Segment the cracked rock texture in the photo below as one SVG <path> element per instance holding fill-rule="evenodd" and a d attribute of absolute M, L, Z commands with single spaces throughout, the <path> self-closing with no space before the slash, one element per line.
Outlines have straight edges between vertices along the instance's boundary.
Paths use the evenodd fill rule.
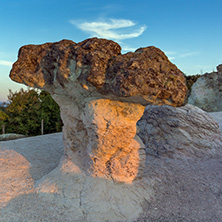
<path fill-rule="evenodd" d="M 160 106 L 153 105 L 147 106 L 142 117 L 137 124 L 140 130 L 138 134 L 145 145 L 146 152 L 151 155 L 158 156 L 163 156 L 172 158 L 185 156 L 190 157 L 207 157 L 216 154 L 218 150 L 220 150 L 222 146 L 222 141 L 221 134 L 218 123 L 207 113 L 199 108 L 189 104 L 185 106 L 176 108 L 166 105 Z"/>
<path fill-rule="evenodd" d="M 217 66 L 217 72 L 207 73 L 198 78 L 198 80 L 194 83 L 192 87 L 190 97 L 189 95 L 188 103 L 197 106 L 202 109 L 208 112 L 215 112 L 222 111 L 222 99 L 221 101 L 222 95 L 222 64 Z"/>

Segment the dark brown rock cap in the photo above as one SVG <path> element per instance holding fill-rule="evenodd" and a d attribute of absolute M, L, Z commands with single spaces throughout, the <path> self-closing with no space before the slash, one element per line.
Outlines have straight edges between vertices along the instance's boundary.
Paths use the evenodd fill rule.
<path fill-rule="evenodd" d="M 183 74 L 175 65 L 171 63 L 163 52 L 159 49 L 153 46 L 139 49 L 132 53 L 121 54 L 121 47 L 115 42 L 105 39 L 91 38 L 77 44 L 70 40 L 63 40 L 59 42 L 51 43 L 47 43 L 40 45 L 27 45 L 22 47 L 19 51 L 18 59 L 14 64 L 10 74 L 10 78 L 15 81 L 21 83 L 34 87 L 47 89 L 47 86 L 54 86 L 55 82 L 65 89 L 66 84 L 77 82 L 84 86 L 86 91 L 90 87 L 97 91 L 102 95 L 106 96 L 123 98 L 134 97 L 141 97 L 145 100 L 147 104 L 167 104 L 175 106 L 179 106 L 183 104 L 186 95 L 187 89 Z"/>

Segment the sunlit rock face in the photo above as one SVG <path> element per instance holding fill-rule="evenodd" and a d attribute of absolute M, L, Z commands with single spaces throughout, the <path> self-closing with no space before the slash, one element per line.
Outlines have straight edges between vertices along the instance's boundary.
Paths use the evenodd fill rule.
<path fill-rule="evenodd" d="M 144 168 L 145 156 L 144 146 L 140 139 L 136 134 L 136 123 L 142 115 L 144 110 L 144 106 L 137 104 L 127 103 L 105 99 L 97 99 L 89 101 L 85 104 L 85 107 L 81 110 L 73 103 L 72 99 L 58 96 L 53 96 L 61 107 L 61 114 L 64 125 L 63 131 L 64 135 L 65 151 L 66 153 L 79 168 L 94 177 L 104 178 L 124 182 L 132 182 L 137 176 L 141 176 Z"/>
<path fill-rule="evenodd" d="M 144 110 L 144 105 L 150 104 L 179 106 L 183 104 L 187 89 L 183 73 L 172 64 L 161 50 L 154 47 L 140 48 L 133 53 L 121 54 L 121 47 L 113 41 L 103 39 L 91 38 L 77 44 L 68 40 L 40 45 L 31 45 L 23 46 L 19 52 L 18 61 L 14 64 L 10 74 L 11 80 L 48 91 L 60 106 L 61 114 L 64 124 L 64 139 L 66 155 L 84 172 L 94 177 L 105 178 L 128 183 L 141 176 L 144 166 L 144 145 L 136 133 L 136 123 L 142 115 Z"/>
<path fill-rule="evenodd" d="M 198 80 L 194 83 L 192 87 L 190 97 L 189 95 L 188 103 L 197 106 L 202 109 L 208 112 L 215 112 L 222 111 L 222 99 L 221 101 L 222 95 L 222 64 L 217 66 L 217 72 L 207 73 L 198 78 Z"/>

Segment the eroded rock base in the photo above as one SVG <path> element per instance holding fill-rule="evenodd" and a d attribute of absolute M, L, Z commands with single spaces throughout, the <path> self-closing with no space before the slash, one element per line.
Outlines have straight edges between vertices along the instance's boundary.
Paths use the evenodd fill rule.
<path fill-rule="evenodd" d="M 153 187 L 152 180 L 149 181 L 144 179 L 136 180 L 131 183 L 121 183 L 101 178 L 94 178 L 83 173 L 71 160 L 63 159 L 59 167 L 57 168 L 44 178 L 41 179 L 37 185 L 36 190 L 39 195 L 39 198 L 44 201 L 49 200 L 54 203 L 64 204 L 71 214 L 74 221 L 96 222 L 111 221 L 109 222 L 126 221 L 132 221 L 136 220 L 143 210 L 143 206 L 144 202 L 148 201 L 153 193 Z"/>
<path fill-rule="evenodd" d="M 142 179 L 133 181 L 132 183 L 121 183 L 110 180 L 99 178 L 94 178 L 85 174 L 70 160 L 63 158 L 59 166 L 50 173 L 39 180 L 36 184 L 35 192 L 21 195 L 9 202 L 7 207 L 0 210 L 1 220 L 3 222 L 28 222 L 46 221 L 49 222 L 59 221 L 68 222 L 102 222 L 106 221 L 113 222 L 131 222 L 136 221 L 139 216 L 143 211 L 143 207 L 145 202 L 149 201 L 153 193 L 154 180 Z"/>
<path fill-rule="evenodd" d="M 54 95 L 55 100 L 57 101 L 61 108 L 61 116 L 63 120 L 64 126 L 63 130 L 64 134 L 64 143 L 66 155 L 85 173 L 94 177 L 102 178 L 119 182 L 131 183 L 136 177 L 142 177 L 145 165 L 145 147 L 140 138 L 136 135 L 137 131 L 136 123 L 142 116 L 145 107 L 139 104 L 129 103 L 106 99 L 96 99 L 90 98 L 88 100 L 83 100 L 81 105 L 71 105 L 75 103 L 73 98 L 68 98 L 58 95 Z"/>

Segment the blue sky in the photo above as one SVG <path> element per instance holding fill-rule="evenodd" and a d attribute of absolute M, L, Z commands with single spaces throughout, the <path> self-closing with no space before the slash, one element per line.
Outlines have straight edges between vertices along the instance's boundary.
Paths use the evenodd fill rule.
<path fill-rule="evenodd" d="M 31 44 L 41 44 L 47 42 L 52 42 L 64 39 L 69 39 L 78 42 L 93 36 L 102 37 L 116 41 L 121 45 L 123 52 L 132 51 L 140 47 L 144 47 L 153 45 L 162 49 L 174 64 L 187 75 L 209 72 L 216 69 L 217 65 L 222 63 L 222 0 L 150 0 L 124 1 L 117 0 L 107 1 L 101 0 L 97 1 L 51 0 L 0 0 L 0 7 L 0 101 L 7 101 L 8 90 L 11 89 L 14 91 L 20 89 L 23 85 L 15 83 L 8 78 L 12 63 L 17 59 L 18 50 L 22 45 Z"/>

